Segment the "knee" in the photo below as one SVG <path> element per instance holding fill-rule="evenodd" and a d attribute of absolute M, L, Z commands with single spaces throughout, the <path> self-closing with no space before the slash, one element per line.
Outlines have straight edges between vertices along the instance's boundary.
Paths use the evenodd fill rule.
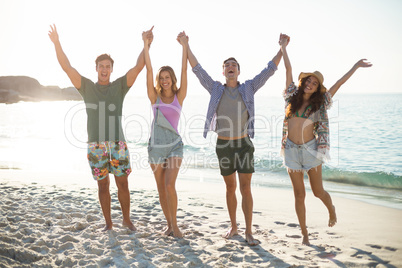
<path fill-rule="evenodd" d="M 251 185 L 247 184 L 242 185 L 240 187 L 240 191 L 242 195 L 250 195 L 251 193 Z"/>
<path fill-rule="evenodd" d="M 175 183 L 171 182 L 168 181 L 165 186 L 166 190 L 166 191 L 170 192 L 175 191 Z"/>
<path fill-rule="evenodd" d="M 233 185 L 226 185 L 226 192 L 230 194 L 235 194 L 236 190 L 236 188 L 237 188 L 235 184 Z"/>
<path fill-rule="evenodd" d="M 104 180 L 98 181 L 98 188 L 99 192 L 103 192 L 107 191 L 108 193 L 109 189 L 109 182 L 106 181 L 106 179 L 102 179 Z"/>
<path fill-rule="evenodd" d="M 128 181 L 126 180 L 116 180 L 116 185 L 118 189 L 118 190 L 122 191 L 120 190 L 128 190 Z"/>
<path fill-rule="evenodd" d="M 303 191 L 299 191 L 301 192 L 296 192 L 294 193 L 295 199 L 295 200 L 300 202 L 304 202 L 306 195 L 307 194 Z"/>
<path fill-rule="evenodd" d="M 326 193 L 327 192 L 323 189 L 319 189 L 321 190 L 313 190 L 313 192 L 314 196 L 320 199 L 322 199 Z"/>

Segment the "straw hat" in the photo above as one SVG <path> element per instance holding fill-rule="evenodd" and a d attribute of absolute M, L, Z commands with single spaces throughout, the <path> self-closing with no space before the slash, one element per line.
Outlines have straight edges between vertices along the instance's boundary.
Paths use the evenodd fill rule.
<path fill-rule="evenodd" d="M 300 80 L 306 77 L 310 76 L 314 76 L 319 81 L 321 88 L 321 92 L 324 93 L 328 90 L 326 88 L 323 84 L 324 79 L 322 74 L 318 71 L 316 71 L 312 73 L 305 73 L 301 72 L 299 76 L 298 80 Z"/>

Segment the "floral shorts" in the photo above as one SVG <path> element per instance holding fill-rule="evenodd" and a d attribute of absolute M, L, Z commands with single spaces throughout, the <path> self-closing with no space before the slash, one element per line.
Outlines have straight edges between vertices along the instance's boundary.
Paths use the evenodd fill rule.
<path fill-rule="evenodd" d="M 123 176 L 127 176 L 131 173 L 131 169 L 129 157 L 129 153 L 128 148 L 126 142 L 122 141 L 107 141 L 99 143 L 93 142 L 88 144 L 88 152 L 87 156 L 94 180 L 101 180 L 107 177 L 109 173 L 113 174 L 117 177 Z"/>

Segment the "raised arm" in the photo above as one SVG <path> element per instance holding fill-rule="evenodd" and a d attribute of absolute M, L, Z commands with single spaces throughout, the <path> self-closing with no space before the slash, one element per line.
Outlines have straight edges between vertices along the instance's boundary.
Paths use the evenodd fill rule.
<path fill-rule="evenodd" d="M 366 59 L 362 59 L 360 60 L 354 64 L 354 66 L 341 78 L 329 89 L 329 92 L 333 97 L 338 90 L 354 73 L 358 68 L 362 67 L 364 68 L 373 66 L 372 65 L 372 64 L 368 62 L 366 62 Z"/>
<path fill-rule="evenodd" d="M 127 72 L 127 86 L 130 87 L 133 85 L 137 77 L 142 70 L 145 65 L 144 48 L 137 59 L 136 65 Z M 153 34 L 152 36 L 151 34 L 150 39 L 148 42 L 148 48 L 149 48 L 151 44 L 153 39 Z"/>
<path fill-rule="evenodd" d="M 157 99 L 157 92 L 156 92 L 153 80 L 153 71 L 149 52 L 150 44 L 153 39 L 153 33 L 152 31 L 154 27 L 151 28 L 151 29 L 142 33 L 142 38 L 144 43 L 144 47 L 143 52 L 144 60 L 147 72 L 146 81 L 147 79 L 147 89 L 148 97 L 151 102 L 151 104 L 155 104 Z"/>
<path fill-rule="evenodd" d="M 189 44 L 188 43 L 188 38 L 187 36 L 187 40 L 188 60 L 192 68 L 194 68 L 199 63 L 197 59 L 194 55 L 190 48 Z"/>
<path fill-rule="evenodd" d="M 278 66 L 283 55 L 283 53 L 282 49 L 280 49 L 277 54 L 276 54 L 272 60 L 276 65 L 277 66 Z M 280 39 L 279 43 L 280 43 L 282 38 L 288 39 L 287 40 L 287 42 L 285 46 L 287 46 L 288 43 L 290 39 L 287 35 L 283 34 L 280 34 Z"/>
<path fill-rule="evenodd" d="M 61 46 L 61 45 L 57 31 L 56 27 L 53 23 L 53 27 L 51 24 L 50 27 L 51 29 L 48 34 L 55 47 L 57 58 L 60 65 L 67 75 L 75 88 L 80 89 L 81 87 L 81 76 L 76 69 L 72 67 L 68 59 Z"/>
<path fill-rule="evenodd" d="M 288 88 L 289 86 L 293 81 L 292 73 L 292 69 L 289 58 L 287 52 L 286 48 L 290 40 L 290 38 L 286 35 L 282 34 L 281 33 L 279 42 L 283 56 L 285 68 L 286 70 L 286 87 L 284 88 Z"/>
<path fill-rule="evenodd" d="M 180 87 L 177 93 L 177 97 L 180 104 L 181 105 L 182 105 L 187 93 L 187 73 L 188 43 L 188 38 L 185 33 L 184 31 L 178 34 L 177 41 L 182 45 L 183 49 L 182 56 L 182 61 L 181 80 Z"/>
<path fill-rule="evenodd" d="M 136 65 L 128 71 L 126 75 L 127 79 L 127 86 L 130 87 L 133 85 L 137 77 L 145 65 L 144 56 L 144 50 L 142 50 L 137 59 Z"/>

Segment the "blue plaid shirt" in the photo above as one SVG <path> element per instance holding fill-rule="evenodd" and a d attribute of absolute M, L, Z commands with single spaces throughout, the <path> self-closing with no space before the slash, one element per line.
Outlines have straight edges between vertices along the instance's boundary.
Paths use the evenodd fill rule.
<path fill-rule="evenodd" d="M 255 107 L 254 103 L 254 95 L 266 82 L 274 73 L 278 69 L 274 62 L 270 61 L 265 69 L 263 69 L 261 73 L 256 76 L 252 80 L 248 80 L 239 85 L 238 89 L 244 102 L 249 114 L 248 135 L 252 138 L 254 138 Z M 203 135 L 205 139 L 209 130 L 216 131 L 216 111 L 222 96 L 225 89 L 225 85 L 218 81 L 214 81 L 202 67 L 199 63 L 192 69 L 195 74 L 204 88 L 209 92 L 211 96 L 208 108 L 206 121 L 205 123 Z"/>

